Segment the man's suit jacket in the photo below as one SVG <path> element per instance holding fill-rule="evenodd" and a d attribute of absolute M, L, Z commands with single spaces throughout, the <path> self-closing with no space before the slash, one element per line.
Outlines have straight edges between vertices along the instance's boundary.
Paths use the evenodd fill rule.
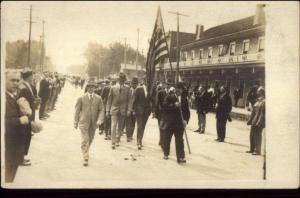
<path fill-rule="evenodd" d="M 12 98 L 13 97 L 6 93 L 6 99 L 5 120 L 5 159 L 7 164 L 18 165 L 22 163 L 23 162 L 25 145 L 26 134 L 24 132 L 24 127 L 29 126 L 27 125 L 22 125 L 19 119 L 21 117 L 21 113 L 19 109 L 19 107 L 16 101 L 16 99 Z"/>
<path fill-rule="evenodd" d="M 91 126 L 95 131 L 97 127 L 97 123 L 98 121 L 101 125 L 103 123 L 104 119 L 104 106 L 101 97 L 95 94 L 93 94 L 93 99 L 89 100 L 88 94 L 85 94 L 85 95 L 79 98 L 75 106 L 75 112 L 74 125 L 77 126 L 81 129 L 88 130 Z"/>
<path fill-rule="evenodd" d="M 143 87 L 144 86 L 138 86 L 135 90 L 134 92 L 132 105 L 132 109 L 135 113 L 137 116 L 142 115 L 144 115 L 149 116 L 151 113 L 151 107 L 149 94 L 147 97 Z"/>
<path fill-rule="evenodd" d="M 112 86 L 110 90 L 106 106 L 106 112 L 108 112 L 112 115 L 117 115 L 119 111 L 121 115 L 126 116 L 128 109 L 129 111 L 130 103 L 130 90 L 129 86 L 125 85 L 123 85 L 122 84 L 121 89 L 119 84 L 115 84 L 117 85 Z"/>
<path fill-rule="evenodd" d="M 102 97 L 103 105 L 104 103 L 104 108 L 106 109 L 106 106 L 110 90 L 111 86 L 110 85 L 106 85 L 103 89 L 101 97 Z M 104 111 L 106 112 L 106 110 Z"/>
<path fill-rule="evenodd" d="M 202 113 L 200 114 L 204 113 L 204 114 L 208 112 L 209 108 L 209 97 L 207 91 L 203 91 L 202 93 L 198 93 L 196 97 L 195 102 L 197 110 L 197 113 Z"/>
<path fill-rule="evenodd" d="M 188 124 L 190 117 L 190 112 L 188 100 L 188 91 L 186 90 L 184 90 L 181 96 L 181 102 L 180 106 L 182 113 L 183 118 Z"/>
<path fill-rule="evenodd" d="M 50 87 L 49 89 L 50 83 L 46 80 L 48 79 L 43 78 L 40 82 L 39 94 L 38 94 L 40 98 L 45 99 L 49 98 L 50 94 Z"/>
<path fill-rule="evenodd" d="M 155 115 L 158 120 L 160 120 L 162 115 L 163 107 L 164 100 L 167 94 L 166 90 L 164 89 L 160 90 L 157 93 L 156 100 Z"/>
<path fill-rule="evenodd" d="M 32 110 L 32 114 L 30 118 L 31 121 L 34 121 L 35 119 L 35 103 L 34 105 L 35 97 L 37 97 L 33 94 L 35 94 L 33 86 L 29 84 L 29 85 L 24 82 L 22 82 L 21 84 L 20 82 L 19 88 L 20 92 L 19 90 L 19 98 L 23 97 L 29 102 L 31 110 Z"/>
<path fill-rule="evenodd" d="M 221 119 L 228 119 L 229 117 L 229 113 L 231 112 L 232 108 L 232 103 L 231 98 L 228 94 L 224 94 L 220 96 L 217 102 L 216 114 L 216 118 Z"/>

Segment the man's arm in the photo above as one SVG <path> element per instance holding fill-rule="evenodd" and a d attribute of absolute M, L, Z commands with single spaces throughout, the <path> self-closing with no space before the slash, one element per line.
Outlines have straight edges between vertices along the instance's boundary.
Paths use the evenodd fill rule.
<path fill-rule="evenodd" d="M 79 119 L 80 113 L 82 109 L 82 103 L 81 96 L 80 99 L 79 97 L 75 106 L 75 110 L 74 123 L 74 127 L 77 128 L 78 126 Z"/>
<path fill-rule="evenodd" d="M 99 108 L 99 111 L 97 120 L 97 124 L 100 125 L 104 122 L 104 118 L 105 112 L 103 111 L 105 111 L 103 103 L 101 97 L 99 97 L 100 100 L 98 108 Z"/>
<path fill-rule="evenodd" d="M 109 114 L 111 108 L 113 97 L 113 87 L 111 87 L 109 93 L 106 106 L 106 113 Z"/>

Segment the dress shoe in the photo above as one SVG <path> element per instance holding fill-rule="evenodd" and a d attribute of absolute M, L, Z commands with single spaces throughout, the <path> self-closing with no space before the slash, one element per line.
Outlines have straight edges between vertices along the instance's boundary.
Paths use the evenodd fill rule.
<path fill-rule="evenodd" d="M 107 140 L 108 140 L 108 137 L 106 135 L 104 139 Z"/>
<path fill-rule="evenodd" d="M 112 148 L 113 149 L 115 149 L 115 145 L 113 143 Z"/>
<path fill-rule="evenodd" d="M 116 144 L 116 147 L 119 147 L 120 146 L 118 141 Z"/>
<path fill-rule="evenodd" d="M 219 142 L 224 142 L 224 139 L 220 139 Z"/>
<path fill-rule="evenodd" d="M 31 164 L 31 162 L 29 161 L 25 161 L 25 160 L 22 162 L 23 163 L 19 165 L 22 166 L 30 166 Z"/>
<path fill-rule="evenodd" d="M 168 156 L 164 156 L 163 159 L 168 160 Z"/>
<path fill-rule="evenodd" d="M 198 129 L 193 132 L 200 132 L 200 129 Z"/>
<path fill-rule="evenodd" d="M 84 166 L 88 166 L 88 160 L 84 160 L 83 165 Z"/>
<path fill-rule="evenodd" d="M 258 152 L 253 152 L 252 155 L 260 155 L 260 153 Z"/>
<path fill-rule="evenodd" d="M 103 133 L 103 131 L 99 131 L 99 135 L 102 135 Z"/>
<path fill-rule="evenodd" d="M 199 134 L 204 134 L 204 131 L 200 131 Z"/>
<path fill-rule="evenodd" d="M 220 139 L 215 139 L 215 141 L 220 142 Z"/>
<path fill-rule="evenodd" d="M 186 163 L 186 160 L 184 158 L 180 158 L 176 161 L 179 163 Z"/>
<path fill-rule="evenodd" d="M 108 140 L 111 140 L 111 138 L 112 137 L 108 136 Z"/>
<path fill-rule="evenodd" d="M 141 150 L 142 148 L 142 146 L 140 145 L 138 145 L 138 150 Z"/>
<path fill-rule="evenodd" d="M 253 151 L 249 150 L 251 151 L 246 151 L 246 153 L 253 153 Z"/>

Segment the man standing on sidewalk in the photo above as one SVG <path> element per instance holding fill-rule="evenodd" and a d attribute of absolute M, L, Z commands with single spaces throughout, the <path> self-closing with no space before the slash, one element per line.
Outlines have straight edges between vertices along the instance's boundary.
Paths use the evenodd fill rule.
<path fill-rule="evenodd" d="M 104 121 L 105 140 L 111 140 L 111 117 L 109 116 L 105 116 Z M 105 82 L 106 85 L 104 87 L 102 92 L 102 96 L 101 96 L 103 101 L 104 109 L 106 109 L 106 106 L 108 98 L 109 93 L 111 88 L 110 82 L 111 81 L 107 79 Z M 106 113 L 106 110 L 105 111 Z"/>
<path fill-rule="evenodd" d="M 14 94 L 18 88 L 20 78 L 20 74 L 16 72 L 10 71 L 6 71 L 5 75 L 6 77 L 6 98 L 5 103 L 6 101 L 5 116 L 5 136 L 4 140 L 5 148 L 5 182 L 13 182 L 19 165 L 23 163 L 24 157 L 24 149 L 26 137 L 23 128 L 28 126 L 30 122 L 28 116 L 22 116 Z"/>
<path fill-rule="evenodd" d="M 39 119 L 41 120 L 45 119 L 47 115 L 46 114 L 45 109 L 46 111 L 46 106 L 48 99 L 49 101 L 50 91 L 50 87 L 49 89 L 50 84 L 47 78 L 48 78 L 48 74 L 45 72 L 43 77 L 41 81 L 40 82 L 39 94 L 38 94 L 41 99 L 41 102 L 39 112 Z"/>
<path fill-rule="evenodd" d="M 202 85 L 201 87 L 200 85 L 198 92 L 196 96 L 195 101 L 198 117 L 198 126 L 199 126 L 198 130 L 194 131 L 195 132 L 200 132 L 198 133 L 203 134 L 205 133 L 206 119 L 206 114 L 208 111 L 208 96 L 207 92 Z"/>
<path fill-rule="evenodd" d="M 100 97 L 93 93 L 96 86 L 97 85 L 93 83 L 89 83 L 86 85 L 87 91 L 83 96 L 78 99 L 75 108 L 75 113 L 74 126 L 76 130 L 78 126 L 81 131 L 82 140 L 81 147 L 83 155 L 84 161 L 83 165 L 86 166 L 88 165 L 89 155 L 89 149 L 93 140 L 97 126 L 101 125 L 103 123 L 104 119 L 104 108 L 103 103 L 101 97 Z"/>
<path fill-rule="evenodd" d="M 111 119 L 112 125 L 111 123 L 112 133 L 112 149 L 115 149 L 115 146 L 119 146 L 120 139 L 122 134 L 125 127 L 125 121 L 126 117 L 131 113 L 127 110 L 129 110 L 130 100 L 130 87 L 124 84 L 126 80 L 126 76 L 124 73 L 120 73 L 119 76 L 119 84 L 117 84 L 111 87 L 106 107 L 106 115 L 109 116 L 111 115 Z"/>

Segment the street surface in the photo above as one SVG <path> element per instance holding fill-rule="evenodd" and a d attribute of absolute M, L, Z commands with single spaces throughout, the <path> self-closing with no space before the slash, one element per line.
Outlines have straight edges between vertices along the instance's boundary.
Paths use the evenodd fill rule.
<path fill-rule="evenodd" d="M 227 136 L 224 143 L 215 142 L 216 137 L 215 120 L 215 114 L 208 114 L 206 134 L 201 135 L 193 132 L 197 127 L 197 116 L 194 110 L 191 110 L 191 119 L 187 127 L 187 132 L 192 154 L 188 154 L 188 150 L 185 141 L 185 149 L 187 164 L 178 165 L 176 159 L 174 137 L 172 138 L 171 151 L 169 160 L 164 160 L 162 151 L 158 145 L 159 132 L 156 119 L 149 119 L 147 124 L 143 141 L 143 150 L 137 150 L 136 141 L 136 131 L 134 135 L 134 141 L 130 143 L 126 142 L 125 136 L 122 137 L 120 147 L 112 150 L 110 141 L 104 140 L 104 135 L 99 135 L 97 130 L 90 152 L 89 167 L 83 167 L 80 144 L 81 140 L 80 131 L 73 128 L 74 107 L 77 99 L 84 92 L 80 88 L 76 88 L 67 82 L 58 98 L 56 109 L 48 120 L 42 121 L 43 131 L 33 136 L 29 153 L 32 165 L 28 167 L 19 167 L 15 181 L 10 187 L 27 188 L 68 188 L 72 187 L 81 188 L 115 188 L 160 187 L 181 188 L 180 182 L 191 182 L 184 187 L 200 188 L 202 186 L 195 186 L 196 181 L 213 182 L 211 181 L 241 180 L 245 181 L 262 180 L 263 157 L 245 153 L 249 148 L 249 128 L 245 122 L 234 120 L 227 125 Z M 131 154 L 137 159 L 132 160 Z"/>

